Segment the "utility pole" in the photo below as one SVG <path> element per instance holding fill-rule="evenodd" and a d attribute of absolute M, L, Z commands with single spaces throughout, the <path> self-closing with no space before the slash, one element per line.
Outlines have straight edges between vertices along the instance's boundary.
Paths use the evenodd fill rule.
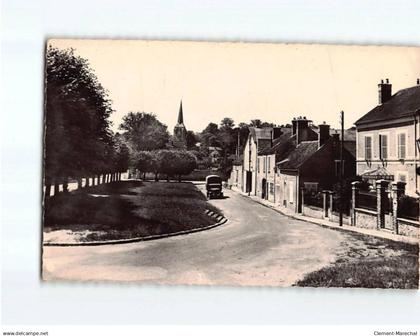
<path fill-rule="evenodd" d="M 239 149 L 240 147 L 240 127 L 237 127 L 238 134 L 237 135 L 237 148 L 236 155 L 238 159 L 239 157 L 240 153 Z"/>
<path fill-rule="evenodd" d="M 339 226 L 343 226 L 343 205 L 344 197 L 343 190 L 344 182 L 343 184 L 344 174 L 343 154 L 344 138 L 344 111 L 341 111 L 340 114 L 341 131 L 340 152 L 340 170 L 339 174 L 340 184 L 340 197 L 339 222 Z"/>

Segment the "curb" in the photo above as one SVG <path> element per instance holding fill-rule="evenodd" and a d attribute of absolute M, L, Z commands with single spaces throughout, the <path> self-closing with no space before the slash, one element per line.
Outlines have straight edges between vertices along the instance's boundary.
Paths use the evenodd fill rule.
<path fill-rule="evenodd" d="M 125 244 L 138 242 L 145 241 L 155 240 L 194 233 L 209 230 L 215 228 L 224 224 L 229 220 L 222 215 L 218 215 L 210 210 L 206 209 L 205 212 L 210 218 L 216 219 L 216 223 L 202 228 L 198 228 L 171 233 L 159 235 L 154 235 L 143 237 L 132 238 L 115 240 L 99 241 L 77 242 L 59 243 L 61 242 L 47 242 L 43 243 L 43 246 L 68 247 L 73 246 L 91 246 L 108 245 Z"/>
<path fill-rule="evenodd" d="M 344 227 L 336 226 L 331 226 L 327 224 L 321 223 L 314 221 L 312 221 L 310 217 L 305 216 L 305 218 L 300 218 L 302 217 L 291 215 L 293 214 L 288 214 L 273 206 L 266 204 L 241 193 L 238 192 L 236 193 L 245 198 L 249 199 L 270 209 L 287 217 L 316 225 L 329 229 L 338 231 L 356 233 L 356 234 L 367 235 L 378 238 L 380 238 L 392 241 L 404 243 L 412 245 L 418 245 L 420 241 L 415 238 L 404 236 L 395 236 L 397 237 L 401 237 L 397 239 L 393 239 L 393 237 L 384 237 L 380 235 L 375 234 L 375 232 L 361 232 Z"/>

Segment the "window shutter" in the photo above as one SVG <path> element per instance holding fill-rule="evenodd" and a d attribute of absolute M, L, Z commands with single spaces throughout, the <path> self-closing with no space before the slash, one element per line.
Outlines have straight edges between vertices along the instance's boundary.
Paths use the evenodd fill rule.
<path fill-rule="evenodd" d="M 404 133 L 400 133 L 398 136 L 398 156 L 400 159 L 404 159 L 406 156 L 406 134 Z"/>

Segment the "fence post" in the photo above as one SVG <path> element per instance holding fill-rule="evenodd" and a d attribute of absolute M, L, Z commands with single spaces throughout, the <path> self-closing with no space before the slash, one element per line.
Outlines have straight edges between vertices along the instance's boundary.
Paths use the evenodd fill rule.
<path fill-rule="evenodd" d="M 329 200 L 328 216 L 330 221 L 333 221 L 333 206 L 334 198 L 333 200 L 334 193 L 333 191 L 329 191 L 329 196 L 328 194 Z"/>
<path fill-rule="evenodd" d="M 405 195 L 405 182 L 392 182 L 391 188 L 392 204 L 392 217 L 394 233 L 398 234 L 399 229 L 398 226 L 398 202 L 401 196 Z"/>
<path fill-rule="evenodd" d="M 304 210 L 304 206 L 305 202 L 304 204 L 305 189 L 304 187 L 300 187 L 301 196 L 301 200 L 300 213 L 304 214 L 303 208 Z"/>
<path fill-rule="evenodd" d="M 360 182 L 359 181 L 355 181 L 351 183 L 352 187 L 351 210 L 350 208 L 351 225 L 353 226 L 356 226 L 356 212 L 355 210 L 358 205 L 358 198 Z"/>
<path fill-rule="evenodd" d="M 377 206 L 377 230 L 379 230 L 384 227 L 385 221 L 385 206 L 384 202 L 386 201 L 385 196 L 386 198 L 386 190 L 388 182 L 385 180 L 377 180 L 376 183 Z"/>
<path fill-rule="evenodd" d="M 331 206 L 331 204 L 328 204 L 329 202 L 328 196 L 330 192 L 329 190 L 324 190 L 322 191 L 323 197 L 323 217 L 326 218 L 328 217 L 329 213 L 329 211 L 328 211 Z"/>

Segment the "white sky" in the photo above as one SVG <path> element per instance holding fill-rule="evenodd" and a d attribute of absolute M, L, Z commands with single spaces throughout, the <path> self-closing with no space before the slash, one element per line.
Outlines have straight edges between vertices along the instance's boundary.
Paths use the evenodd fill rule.
<path fill-rule="evenodd" d="M 176 122 L 180 100 L 183 101 L 184 119 L 187 129 L 200 132 L 210 122 L 219 123 L 223 117 L 232 117 L 236 123 L 259 119 L 280 124 L 288 123 L 295 116 L 305 116 L 317 124 L 325 120 L 333 127 L 338 127 L 340 109 L 345 111 L 346 128 L 352 126 L 355 121 L 375 106 L 378 102 L 377 85 L 381 79 L 389 78 L 393 86 L 393 94 L 401 89 L 415 85 L 416 78 L 420 78 L 420 48 L 411 47 L 349 46 L 248 43 L 183 42 L 119 40 L 49 40 L 50 44 L 60 48 L 73 47 L 78 55 L 88 59 L 100 82 L 110 93 L 115 112 L 111 117 L 116 131 L 123 116 L 130 111 L 152 112 L 172 131 Z"/>

